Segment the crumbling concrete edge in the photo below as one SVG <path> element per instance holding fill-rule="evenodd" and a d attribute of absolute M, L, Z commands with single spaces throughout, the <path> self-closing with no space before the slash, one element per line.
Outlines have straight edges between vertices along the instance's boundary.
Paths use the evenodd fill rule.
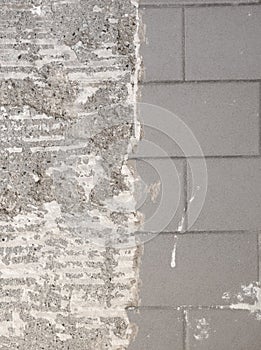
<path fill-rule="evenodd" d="M 142 57 L 141 52 L 141 45 L 145 40 L 145 27 L 142 20 L 142 16 L 141 12 L 139 8 L 139 0 L 131 0 L 131 2 L 136 8 L 136 24 L 137 22 L 136 32 L 134 36 L 135 52 L 135 71 L 132 78 L 133 82 L 132 87 L 133 85 L 132 97 L 134 101 L 134 131 L 135 139 L 130 141 L 134 141 L 130 146 L 132 151 L 142 137 L 142 125 L 140 117 L 139 104 L 141 100 L 141 91 L 140 84 L 141 78 L 144 74 Z M 129 323 L 129 346 L 135 340 L 138 334 L 139 329 L 137 324 L 132 322 L 128 314 L 133 310 L 137 308 L 140 304 L 140 300 L 139 296 L 140 288 L 142 282 L 140 278 L 140 270 L 144 249 L 143 244 L 137 244 L 135 252 L 133 262 L 133 268 L 135 275 L 135 284 L 132 290 L 132 299 L 131 304 L 126 306 L 126 312 Z M 144 219 L 140 213 L 135 214 L 141 217 L 140 218 L 141 223 Z M 137 173 L 133 176 L 138 179 L 138 175 Z M 133 168 L 129 170 L 133 173 Z"/>

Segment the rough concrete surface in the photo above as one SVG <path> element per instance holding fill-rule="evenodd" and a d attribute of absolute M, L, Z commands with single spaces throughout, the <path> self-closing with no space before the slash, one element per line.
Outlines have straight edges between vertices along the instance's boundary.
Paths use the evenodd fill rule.
<path fill-rule="evenodd" d="M 137 302 L 138 269 L 140 249 L 118 245 L 129 242 L 131 234 L 139 224 L 139 218 L 135 211 L 135 201 L 133 197 L 134 176 L 126 164 L 128 153 L 139 137 L 139 130 L 136 115 L 137 78 L 139 69 L 138 40 L 139 19 L 137 4 L 135 0 L 1 0 L 0 7 L 0 227 L 0 349 L 82 349 L 126 349 L 130 341 L 132 330 L 124 308 Z"/>

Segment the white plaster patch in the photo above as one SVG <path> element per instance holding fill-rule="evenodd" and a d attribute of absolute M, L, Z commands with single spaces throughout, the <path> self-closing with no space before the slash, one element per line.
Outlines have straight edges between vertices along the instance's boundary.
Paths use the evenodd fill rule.
<path fill-rule="evenodd" d="M 35 6 L 29 10 L 32 12 L 30 13 L 40 16 L 42 15 L 42 10 L 41 6 Z"/>
<path fill-rule="evenodd" d="M 178 225 L 178 227 L 177 231 L 179 232 L 183 232 L 185 231 L 184 226 L 185 228 L 185 219 L 186 215 L 185 210 L 180 221 Z"/>
<path fill-rule="evenodd" d="M 241 291 L 235 295 L 232 295 L 232 293 L 226 292 L 223 295 L 223 299 L 228 300 L 228 301 L 236 299 L 236 302 L 232 302 L 229 306 L 230 309 L 237 310 L 248 310 L 250 313 L 255 315 L 257 320 L 261 320 L 261 290 L 260 283 L 258 282 L 254 282 L 247 285 L 242 285 L 241 287 Z"/>
<path fill-rule="evenodd" d="M 174 246 L 172 251 L 171 262 L 171 267 L 174 268 L 175 268 L 177 263 L 176 262 L 177 248 L 178 238 L 175 234 L 174 239 Z"/>
<path fill-rule="evenodd" d="M 97 12 L 102 12 L 102 8 L 98 7 L 100 6 L 95 5 L 93 8 L 93 12 L 99 13 Z"/>
<path fill-rule="evenodd" d="M 203 341 L 209 338 L 210 326 L 209 322 L 203 317 L 204 318 L 197 319 L 196 322 L 196 328 L 194 331 L 193 337 L 197 340 L 199 341 Z"/>
<path fill-rule="evenodd" d="M 155 183 L 149 185 L 148 189 L 148 193 L 149 193 L 151 197 L 151 201 L 154 203 L 156 203 L 156 201 L 160 193 L 161 187 L 161 182 L 159 181 Z"/>

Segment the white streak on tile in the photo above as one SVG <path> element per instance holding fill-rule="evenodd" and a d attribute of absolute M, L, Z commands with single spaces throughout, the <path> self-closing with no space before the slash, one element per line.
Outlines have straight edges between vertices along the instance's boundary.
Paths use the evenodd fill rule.
<path fill-rule="evenodd" d="M 176 266 L 176 258 L 177 246 L 177 242 L 178 238 L 175 234 L 174 239 L 174 246 L 172 251 L 171 262 L 171 268 L 175 268 Z"/>

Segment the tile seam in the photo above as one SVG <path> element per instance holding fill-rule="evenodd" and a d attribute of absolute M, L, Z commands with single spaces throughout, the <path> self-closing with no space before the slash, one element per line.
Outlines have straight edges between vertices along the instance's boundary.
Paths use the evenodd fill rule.
<path fill-rule="evenodd" d="M 182 7 L 182 71 L 183 81 L 186 81 L 186 32 L 185 15 L 185 9 L 186 8 Z"/>
<path fill-rule="evenodd" d="M 217 83 L 261 83 L 261 79 L 209 79 L 195 80 L 191 79 L 183 80 L 179 79 L 181 80 L 153 80 L 140 82 L 142 86 L 151 85 L 162 84 L 174 84 L 195 84 L 202 83 L 206 84 Z"/>
<path fill-rule="evenodd" d="M 141 156 L 131 157 L 130 159 L 139 161 L 140 160 L 146 159 L 157 160 L 171 159 L 176 160 L 195 159 L 203 159 L 203 158 L 211 160 L 212 159 L 236 159 L 234 160 L 243 159 L 249 160 L 252 159 L 261 159 L 261 156 L 258 154 L 254 154 L 252 155 L 224 155 L 226 156 L 220 155 L 215 155 L 217 156 L 211 155 L 207 155 L 203 157 L 197 156 L 149 156 Z"/>
<path fill-rule="evenodd" d="M 237 3 L 233 2 L 229 3 L 214 3 L 216 4 L 208 3 L 200 3 L 202 4 L 195 3 L 185 4 L 181 2 L 180 3 L 172 4 L 140 4 L 140 8 L 142 9 L 149 8 L 161 9 L 162 8 L 179 8 L 183 7 L 190 8 L 212 8 L 214 7 L 218 8 L 225 7 L 233 7 L 238 8 L 236 7 L 254 6 L 258 6 L 261 4 L 258 2 L 247 2 Z"/>

